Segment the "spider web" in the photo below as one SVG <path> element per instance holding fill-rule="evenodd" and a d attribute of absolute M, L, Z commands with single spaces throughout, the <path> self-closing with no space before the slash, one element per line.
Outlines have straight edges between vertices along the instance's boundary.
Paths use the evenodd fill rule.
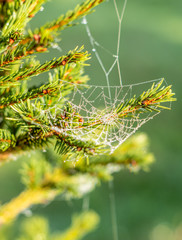
<path fill-rule="evenodd" d="M 139 128 L 148 121 L 158 114 L 160 112 L 154 111 L 150 112 L 150 111 L 137 112 L 132 113 L 132 117 L 126 117 L 127 112 L 120 116 L 117 111 L 118 107 L 125 103 L 135 95 L 140 95 L 154 83 L 158 84 L 161 79 L 157 79 L 141 83 L 125 85 L 122 84 L 122 80 L 120 67 L 119 56 L 121 32 L 121 27 L 125 9 L 126 8 L 127 0 L 125 0 L 119 12 L 117 0 L 110 0 L 109 4 L 113 3 L 113 8 L 117 17 L 118 27 L 118 31 L 116 45 L 116 49 L 114 53 L 104 47 L 96 41 L 91 32 L 86 17 L 82 18 L 82 23 L 87 33 L 92 50 L 104 74 L 106 86 L 98 85 L 85 85 L 71 83 L 66 82 L 60 78 L 61 90 L 59 102 L 63 102 L 65 105 L 64 109 L 57 104 L 50 108 L 46 109 L 46 111 L 42 111 L 42 115 L 49 113 L 48 114 L 52 130 L 55 130 L 65 137 L 70 137 L 85 142 L 92 141 L 96 146 L 100 146 L 101 154 L 104 152 L 111 153 Z M 99 52 L 99 49 L 112 56 L 113 60 L 110 66 L 106 67 Z M 110 75 L 114 69 L 117 69 L 118 77 L 118 86 L 111 86 L 112 79 L 110 79 Z M 65 96 L 64 95 L 65 89 L 69 88 L 71 84 L 72 84 L 72 92 Z M 58 116 L 62 116 L 58 124 L 56 120 Z"/>
<path fill-rule="evenodd" d="M 57 105 L 52 108 L 49 108 L 42 112 L 43 115 L 48 113 L 51 127 L 62 135 L 86 142 L 90 140 L 101 149 L 108 153 L 111 153 L 139 128 L 145 123 L 151 119 L 159 113 L 155 111 L 134 112 L 130 118 L 125 115 L 129 113 L 129 109 L 125 114 L 121 115 L 117 112 L 118 107 L 129 100 L 133 95 L 133 90 L 140 92 L 142 88 L 146 88 L 147 85 L 151 86 L 154 83 L 158 84 L 161 79 L 158 79 L 139 84 L 126 85 L 120 86 L 111 86 L 81 85 L 77 85 L 73 83 L 69 83 L 61 80 L 61 88 L 65 89 L 72 84 L 72 92 L 65 97 L 62 93 L 58 102 L 64 102 L 65 104 L 64 110 Z M 57 116 L 61 116 L 58 125 L 57 122 Z M 103 154 L 102 150 L 101 154 Z"/>
<path fill-rule="evenodd" d="M 103 150 L 108 153 L 111 153 L 139 128 L 148 121 L 158 114 L 159 112 L 155 111 L 149 112 L 136 112 L 132 114 L 132 117 L 126 117 L 125 114 L 123 116 L 118 114 L 117 110 L 119 106 L 127 101 L 136 94 L 140 94 L 149 87 L 150 88 L 153 83 L 159 83 L 160 79 L 153 80 L 141 83 L 127 85 L 123 85 L 122 81 L 119 58 L 121 30 L 121 26 L 127 1 L 125 0 L 120 12 L 116 0 L 111 0 L 110 3 L 113 3 L 114 9 L 116 13 L 118 25 L 118 32 L 116 44 L 116 52 L 114 53 L 105 48 L 94 39 L 85 16 L 82 20 L 82 23 L 88 36 L 92 50 L 105 76 L 106 86 L 90 85 L 85 85 L 71 83 L 66 82 L 60 79 L 61 89 L 63 89 L 63 94 L 60 93 L 60 98 L 58 102 L 63 102 L 66 107 L 63 110 L 58 103 L 45 111 L 49 113 L 50 124 L 52 129 L 55 130 L 66 137 L 73 137 L 73 138 L 84 142 L 91 141 L 102 150 L 101 154 L 103 154 Z M 114 58 L 109 68 L 107 68 L 102 61 L 102 57 L 99 52 L 99 49 L 101 49 Z M 114 69 L 117 69 L 118 77 L 118 86 L 111 86 L 112 79 L 110 79 L 110 75 Z M 65 89 L 71 85 L 72 84 L 72 92 L 65 97 L 64 94 Z M 62 116 L 58 125 L 56 121 L 57 116 Z M 43 110 L 41 114 L 46 114 Z"/>

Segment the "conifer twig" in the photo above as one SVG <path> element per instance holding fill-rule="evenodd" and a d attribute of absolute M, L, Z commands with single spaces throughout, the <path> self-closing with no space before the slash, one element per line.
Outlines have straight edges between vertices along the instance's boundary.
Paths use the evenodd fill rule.
<path fill-rule="evenodd" d="M 55 240 L 79 240 L 87 234 L 88 232 L 93 231 L 98 224 L 99 223 L 99 219 L 98 215 L 94 212 L 90 210 L 91 211 L 85 212 L 82 213 L 82 214 L 74 216 L 72 219 L 72 223 L 68 230 L 67 230 L 60 234 L 56 234 L 56 236 L 52 239 Z"/>
<path fill-rule="evenodd" d="M 78 63 L 76 64 L 68 64 L 55 70 L 54 74 L 49 76 L 49 83 L 38 86 L 40 87 L 35 87 L 25 92 L 21 92 L 21 91 L 17 94 L 12 94 L 4 95 L 4 93 L 3 92 L 0 96 L 0 109 L 10 106 L 11 106 L 22 101 L 24 102 L 25 101 L 29 99 L 39 99 L 43 97 L 50 96 L 47 105 L 49 105 L 53 102 L 54 102 L 52 98 L 54 97 L 58 99 L 60 98 L 60 92 L 62 97 L 67 95 L 73 89 L 75 85 L 83 84 L 87 82 L 88 80 L 88 76 L 82 76 L 83 72 L 82 66 Z M 64 80 L 64 86 L 62 83 Z"/>
<path fill-rule="evenodd" d="M 45 203 L 55 198 L 56 195 L 58 194 L 58 190 L 50 189 L 30 189 L 23 192 L 17 197 L 13 199 L 8 203 L 0 207 L 0 225 L 6 224 L 10 222 L 16 218 L 19 214 L 28 208 L 30 208 L 32 205 L 37 204 Z"/>
<path fill-rule="evenodd" d="M 56 20 L 50 23 L 48 23 L 40 28 L 39 33 L 43 34 L 43 32 L 42 30 L 46 31 L 46 34 L 54 31 L 57 30 L 62 30 L 75 20 L 77 20 L 86 15 L 90 13 L 94 7 L 95 7 L 106 0 L 86 0 L 81 4 L 76 6 L 76 7 L 73 11 L 69 11 L 65 16 L 63 15 L 59 18 Z M 36 30 L 36 34 L 37 32 L 39 30 Z"/>
<path fill-rule="evenodd" d="M 37 75 L 55 68 L 59 68 L 57 67 L 62 66 L 64 67 L 67 64 L 81 62 L 79 63 L 83 62 L 82 63 L 89 59 L 89 56 L 87 52 L 82 52 L 83 48 L 83 47 L 77 50 L 77 48 L 74 50 L 69 52 L 68 54 L 57 59 L 56 60 L 54 59 L 41 65 L 42 64 L 38 64 L 38 65 L 26 70 L 27 71 L 20 71 L 13 73 L 8 76 L 4 77 L 0 77 L 0 86 L 10 85 L 16 83 L 21 80 L 24 80 L 30 77 L 36 76 Z"/>
<path fill-rule="evenodd" d="M 84 16 L 90 13 L 93 9 L 95 7 L 101 3 L 105 1 L 106 0 L 87 0 L 85 1 L 79 5 L 77 5 L 75 9 L 72 11 L 67 11 L 69 12 L 65 15 L 62 15 L 57 19 L 43 26 L 38 29 L 36 29 L 33 33 L 31 32 L 25 37 L 21 44 L 29 43 L 27 42 L 32 42 L 33 38 L 38 44 L 39 42 L 42 46 L 47 47 L 50 40 L 51 42 L 54 38 L 54 34 L 58 31 L 62 30 L 68 26 L 72 26 L 72 22 L 79 19 Z"/>
<path fill-rule="evenodd" d="M 156 111 L 160 112 L 160 108 L 166 109 L 170 109 L 161 104 L 162 103 L 176 101 L 176 99 L 172 97 L 175 95 L 171 90 L 171 86 L 167 86 L 167 87 L 162 86 L 164 79 L 162 79 L 157 85 L 153 84 L 151 88 L 147 91 L 143 92 L 140 96 L 136 98 L 135 96 L 132 98 L 119 105 L 117 109 L 117 114 L 119 118 L 126 117 L 130 117 L 134 116 L 134 114 L 142 113 L 148 111 L 153 112 L 151 111 Z"/>
<path fill-rule="evenodd" d="M 72 198 L 79 197 L 91 190 L 98 182 L 98 180 L 107 181 L 112 179 L 111 174 L 120 170 L 120 168 L 124 166 L 133 171 L 139 170 L 140 168 L 145 169 L 155 160 L 152 154 L 148 152 L 148 143 L 146 135 L 142 134 L 138 134 L 125 142 L 116 152 L 109 156 L 104 156 L 97 158 L 91 158 L 89 165 L 83 157 L 79 157 L 74 161 L 65 161 L 64 157 L 56 161 L 63 164 L 61 165 L 53 167 L 48 161 L 39 156 L 39 160 L 37 163 L 37 157 L 24 165 L 22 173 L 23 177 L 23 181 L 27 188 L 27 189 L 18 196 L 0 207 L 0 223 L 5 224 L 13 220 L 23 211 L 35 204 L 43 204 L 54 199 L 58 195 L 68 196 Z M 85 188 L 86 192 L 82 191 L 82 186 L 89 183 L 91 188 Z"/>
<path fill-rule="evenodd" d="M 82 191 L 79 185 L 83 183 L 82 182 L 84 178 L 85 177 L 78 174 L 79 175 L 72 175 L 74 176 L 69 175 L 65 172 L 64 172 L 60 169 L 56 169 L 51 173 L 45 173 L 44 179 L 41 179 L 42 181 L 39 186 L 40 187 L 36 187 L 28 189 L 23 192 L 18 196 L 10 201 L 10 202 L 5 204 L 0 207 L 0 225 L 6 224 L 10 222 L 16 218 L 20 213 L 29 208 L 33 205 L 38 204 L 44 204 L 52 200 L 59 194 L 63 194 L 67 192 L 67 194 L 74 197 L 79 197 L 83 195 Z M 30 180 L 31 178 L 31 174 L 34 174 L 30 172 L 27 174 L 30 174 Z M 87 178 L 87 176 L 86 175 L 85 178 L 85 182 Z M 88 180 L 92 180 L 89 177 Z M 79 180 L 82 178 L 82 181 Z"/>
<path fill-rule="evenodd" d="M 12 34 L 12 36 L 8 38 L 11 39 L 11 43 L 6 50 L 6 52 L 3 52 L 0 56 L 0 68 L 2 69 L 7 65 L 21 59 L 26 57 L 35 53 L 45 52 L 50 45 L 51 42 L 54 41 L 54 36 L 55 32 L 62 30 L 67 26 L 71 25 L 71 23 L 77 19 L 78 19 L 91 12 L 92 9 L 101 3 L 106 0 L 87 0 L 81 4 L 76 7 L 73 11 L 69 11 L 66 15 L 62 15 L 56 20 L 43 26 L 39 29 L 37 29 L 33 32 L 32 33 L 29 29 L 29 34 L 19 41 L 17 45 L 11 44 L 17 39 L 17 35 L 19 38 L 19 33 L 17 32 L 16 36 Z M 36 12 L 45 1 L 45 0 L 37 1 L 36 1 L 31 5 L 38 4 L 38 6 Z M 29 16 L 34 14 L 32 12 Z"/>

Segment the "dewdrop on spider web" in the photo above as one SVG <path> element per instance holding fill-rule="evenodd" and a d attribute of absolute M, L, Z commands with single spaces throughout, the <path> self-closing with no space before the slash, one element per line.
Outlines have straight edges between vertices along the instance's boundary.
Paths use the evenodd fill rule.
<path fill-rule="evenodd" d="M 42 5 L 40 8 L 41 13 L 43 10 L 44 12 L 44 7 Z"/>

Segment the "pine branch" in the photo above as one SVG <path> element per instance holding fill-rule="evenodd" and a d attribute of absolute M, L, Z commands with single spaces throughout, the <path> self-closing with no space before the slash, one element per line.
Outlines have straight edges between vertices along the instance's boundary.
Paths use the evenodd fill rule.
<path fill-rule="evenodd" d="M 32 2 L 28 11 L 29 11 L 29 16 L 27 17 L 31 18 L 35 16 L 35 15 L 40 9 L 45 2 L 47 2 L 47 0 L 36 0 L 32 1 Z M 21 0 L 24 2 L 25 2 L 25 0 Z"/>
<path fill-rule="evenodd" d="M 68 230 L 61 234 L 56 234 L 55 238 L 54 236 L 53 239 L 54 240 L 79 240 L 83 238 L 88 232 L 93 231 L 98 224 L 99 222 L 99 217 L 96 213 L 92 211 L 87 211 L 89 212 L 83 212 L 82 214 L 74 216 L 72 219 L 72 223 Z"/>
<path fill-rule="evenodd" d="M 33 189 L 29 189 L 23 192 L 17 197 L 13 199 L 8 203 L 0 207 L 0 224 L 2 225 L 7 223 L 13 220 L 23 211 L 35 204 L 42 204 L 55 198 L 57 194 L 63 194 L 66 190 L 68 193 L 68 195 L 72 195 L 75 197 L 79 197 L 83 194 L 81 189 L 80 188 L 83 183 L 83 179 L 85 184 L 89 181 L 93 182 L 93 179 L 86 175 L 85 177 L 80 175 L 72 176 L 66 174 L 60 170 L 56 169 L 53 173 L 48 173 L 45 175 L 40 187 L 34 187 Z M 31 174 L 31 172 L 28 173 Z"/>
<path fill-rule="evenodd" d="M 41 5 L 46 1 L 44 0 L 28 0 L 24 1 L 15 1 L 18 2 L 14 4 L 15 8 L 11 15 L 3 27 L 1 34 L 0 42 L 5 42 L 3 41 L 7 38 L 11 39 L 10 35 L 11 35 L 16 32 L 20 32 L 19 33 L 23 31 L 28 21 L 29 21 L 33 14 L 39 10 Z M 18 3 L 18 7 L 16 6 Z M 17 9 L 17 11 L 14 10 Z"/>
<path fill-rule="evenodd" d="M 64 154 L 70 151 L 73 153 L 80 155 L 86 154 L 91 155 L 101 152 L 101 146 L 96 144 L 91 140 L 83 140 L 76 135 L 77 134 L 73 135 L 71 130 L 65 132 L 66 123 L 59 127 L 60 121 L 63 117 L 61 114 L 60 117 L 58 111 L 56 114 L 57 117 L 55 118 L 54 123 L 51 123 L 49 112 L 44 109 L 48 107 L 41 104 L 40 101 L 35 102 L 36 108 L 31 105 L 30 101 L 27 101 L 27 103 L 21 103 L 11 107 L 17 114 L 12 120 L 17 122 L 20 127 L 21 131 L 22 131 L 16 139 L 16 146 L 11 150 L 17 152 L 33 148 L 41 148 L 48 145 L 50 139 L 56 138 L 57 140 L 55 148 L 60 154 Z M 79 121 L 80 117 L 79 115 L 75 115 L 75 119 L 77 119 L 77 123 L 76 126 L 83 124 Z M 69 105 L 66 109 L 68 110 Z M 67 117 L 68 119 L 68 112 Z M 11 119 L 12 118 L 6 118 Z"/>
<path fill-rule="evenodd" d="M 57 82 L 55 82 L 51 84 L 45 84 L 38 88 L 32 89 L 25 93 L 21 93 L 16 95 L 11 95 L 7 97 L 1 97 L 0 100 L 0 107 L 1 109 L 8 106 L 13 105 L 22 101 L 25 101 L 29 99 L 33 99 L 43 97 L 48 94 L 49 95 L 51 95 L 60 88 L 59 83 Z"/>
<path fill-rule="evenodd" d="M 68 229 L 62 232 L 51 233 L 49 227 L 49 223 L 45 217 L 36 216 L 30 217 L 23 219 L 19 225 L 20 232 L 16 238 L 13 234 L 14 240 L 15 240 L 15 238 L 19 240 L 37 240 L 41 238 L 43 240 L 81 240 L 85 235 L 89 233 L 95 229 L 99 222 L 99 215 L 95 212 L 91 210 L 90 210 L 82 212 L 73 215 L 71 224 Z M 0 231 L 0 239 L 3 240 L 12 240 L 12 237 L 10 233 L 12 229 L 16 224 L 10 225 Z"/>
<path fill-rule="evenodd" d="M 101 3 L 105 1 L 106 0 L 87 0 L 81 4 L 76 6 L 76 8 L 72 11 L 67 11 L 69 12 L 65 15 L 62 15 L 56 20 L 52 22 L 48 23 L 40 28 L 40 30 L 36 29 L 35 34 L 39 34 L 44 40 L 43 34 L 45 36 L 49 34 L 54 31 L 61 30 L 62 30 L 70 24 L 71 26 L 72 24 L 72 22 L 79 19 L 88 14 L 93 10 L 93 8 L 97 6 Z"/>
<path fill-rule="evenodd" d="M 20 6 L 20 5 L 22 1 L 20 0 L 21 1 L 16 1 L 16 2 L 12 0 L 1 0 L 0 3 L 1 3 L 0 6 L 0 24 L 1 28 L 2 28 L 4 24 L 13 13 L 13 11 L 17 11 Z"/>
<path fill-rule="evenodd" d="M 42 204 L 55 198 L 59 194 L 63 194 L 67 193 L 69 197 L 70 196 L 78 198 L 82 196 L 83 194 L 81 187 L 82 184 L 87 184 L 90 182 L 91 185 L 95 184 L 95 180 L 87 175 L 83 176 L 78 174 L 73 176 L 69 175 L 65 173 L 60 169 L 55 169 L 52 173 L 48 173 L 44 175 L 41 183 L 39 183 L 41 187 L 35 187 L 31 189 L 26 190 L 20 194 L 20 195 L 13 199 L 9 202 L 0 207 L 0 225 L 6 224 L 10 222 L 16 218 L 21 212 L 29 208 L 33 205 L 38 204 Z M 88 188 L 87 192 L 91 190 L 93 188 Z M 29 172 L 30 176 L 31 178 L 31 172 Z"/>
<path fill-rule="evenodd" d="M 107 166 L 111 164 L 116 165 L 124 166 L 130 170 L 135 172 L 141 169 L 145 170 L 146 172 L 149 168 L 150 164 L 154 162 L 155 160 L 154 155 L 150 152 L 149 151 L 149 141 L 147 135 L 143 133 L 138 133 L 140 134 L 135 134 L 128 139 L 117 149 L 110 155 L 106 155 L 97 157 L 91 157 L 89 161 L 89 167 L 100 166 Z"/>
<path fill-rule="evenodd" d="M 50 44 L 49 43 L 53 41 L 55 37 L 54 34 L 58 31 L 60 31 L 64 29 L 69 26 L 72 26 L 72 22 L 79 19 L 88 14 L 92 11 L 94 7 L 95 7 L 106 0 L 87 0 L 81 4 L 76 6 L 76 8 L 72 11 L 68 11 L 66 15 L 62 15 L 57 19 L 49 23 L 48 23 L 40 28 L 35 30 L 33 33 L 30 30 L 29 33 L 22 42 L 22 44 L 24 44 L 28 42 L 32 42 L 34 40 L 42 46 L 46 47 Z"/>
<path fill-rule="evenodd" d="M 43 47 L 36 47 L 34 50 L 32 45 L 31 43 L 27 45 L 21 44 L 20 44 L 16 46 L 9 46 L 7 50 L 1 54 L 0 55 L 0 67 L 1 71 L 4 70 L 5 70 L 11 66 L 7 66 L 5 65 L 15 64 L 19 64 L 21 59 L 26 57 L 35 53 L 41 53 L 47 51 L 47 48 Z"/>
<path fill-rule="evenodd" d="M 4 70 L 4 66 L 26 57 L 35 53 L 45 52 L 50 45 L 51 42 L 54 41 L 55 36 L 54 35 L 55 32 L 62 30 L 67 26 L 73 21 L 82 17 L 87 14 L 91 12 L 91 10 L 99 4 L 105 0 L 89 0 L 77 6 L 73 11 L 69 11 L 65 16 L 63 14 L 61 17 L 54 21 L 43 26 L 39 29 L 37 29 L 33 32 L 32 33 L 29 29 L 29 34 L 22 39 L 18 44 L 17 46 L 13 44 L 16 39 L 19 38 L 19 32 L 18 30 L 16 36 L 12 36 L 8 38 L 11 39 L 11 43 L 6 50 L 6 52 L 3 52 L 0 56 L 1 61 L 0 62 L 0 69 Z M 44 0 L 40 1 L 39 5 L 43 5 L 41 4 L 46 1 Z"/>
<path fill-rule="evenodd" d="M 176 94 L 172 93 L 171 86 L 167 86 L 167 87 L 162 86 L 164 79 L 157 84 L 153 84 L 151 88 L 148 91 L 144 92 L 137 98 L 135 96 L 129 100 L 127 100 L 123 103 L 119 105 L 116 111 L 117 114 L 119 118 L 126 117 L 131 117 L 135 115 L 136 114 L 142 113 L 150 111 L 150 112 L 155 111 L 160 112 L 160 108 L 166 109 L 170 109 L 160 104 L 173 101 L 176 101 L 176 99 L 172 97 Z"/>
<path fill-rule="evenodd" d="M 123 165 L 133 171 L 139 170 L 141 168 L 146 170 L 153 160 L 153 156 L 148 151 L 148 143 L 146 135 L 140 134 L 141 135 L 134 136 L 128 140 L 114 153 L 110 157 L 106 156 L 93 158 L 90 159 L 88 164 L 83 157 L 79 157 L 73 161 L 69 160 L 66 161 L 64 157 L 56 156 L 52 153 L 50 153 L 52 157 L 57 157 L 52 161 L 56 164 L 50 164 L 48 154 L 47 156 L 47 160 L 40 154 L 37 151 L 30 161 L 24 164 L 22 172 L 23 181 L 27 188 L 27 189 L 17 197 L 8 203 L 3 205 L 0 209 L 0 223 L 5 224 L 15 219 L 21 212 L 35 204 L 43 204 L 53 199 L 58 195 L 62 195 L 64 197 L 74 198 L 80 197 L 92 190 L 97 184 L 99 180 L 106 181 L 111 180 L 114 172 L 120 171 Z M 140 153 L 145 150 L 144 155 Z M 86 186 L 84 192 L 83 189 L 84 185 Z M 43 155 L 46 156 L 47 152 Z"/>
<path fill-rule="evenodd" d="M 10 16 L 5 24 L 2 29 L 0 37 L 0 43 L 1 45 L 0 52 L 5 50 L 5 46 L 11 45 L 14 41 L 13 36 L 16 35 L 16 38 L 24 29 L 24 28 L 28 21 L 29 9 L 31 6 L 32 0 L 28 0 L 23 4 L 21 4 L 18 10 L 19 11 L 13 11 L 12 15 Z"/>
<path fill-rule="evenodd" d="M 30 113 L 26 118 L 26 122 L 30 123 L 29 127 L 27 127 L 27 131 L 23 134 L 17 139 L 16 146 L 15 148 L 23 150 L 26 150 L 32 148 L 39 148 L 47 145 L 49 142 L 48 140 L 54 138 L 52 137 L 56 137 L 57 140 L 55 146 L 55 150 L 60 154 L 65 154 L 69 152 L 73 152 L 71 154 L 76 153 L 80 155 L 86 154 L 88 155 L 99 154 L 101 151 L 101 146 L 96 144 L 91 140 L 83 140 L 75 135 L 75 136 L 69 135 L 68 133 L 64 134 L 64 128 L 60 129 L 62 128 L 54 127 L 50 126 L 50 122 L 45 123 L 46 119 L 36 119 L 36 117 L 31 117 Z"/>
<path fill-rule="evenodd" d="M 67 64 L 80 62 L 81 63 L 82 63 L 89 59 L 88 54 L 87 52 L 82 52 L 83 48 L 83 47 L 77 50 L 77 48 L 74 50 L 69 52 L 68 54 L 57 59 L 56 60 L 54 59 L 41 65 L 39 63 L 38 65 L 26 70 L 27 71 L 20 71 L 13 73 L 8 76 L 2 77 L 0 77 L 0 86 L 8 86 L 15 83 L 15 85 L 18 81 L 25 80 L 30 77 L 36 76 L 37 75 L 55 68 L 59 68 L 57 67 L 62 66 L 64 67 Z"/>
<path fill-rule="evenodd" d="M 10 148 L 11 147 L 15 147 L 16 143 L 15 136 L 9 132 L 10 131 L 4 129 L 0 129 L 0 151 L 4 151 L 3 152 Z"/>
<path fill-rule="evenodd" d="M 34 53 L 35 52 L 42 52 L 48 50 L 40 46 L 36 46 L 34 50 L 31 43 L 27 44 L 21 44 L 23 39 L 22 35 L 24 28 L 27 23 L 39 10 L 43 3 L 44 3 L 48 0 L 16 0 L 1 6 L 0 10 L 3 17 L 2 25 L 3 27 L 0 39 L 1 46 L 0 51 L 1 55 L 0 56 L 0 70 L 4 70 L 3 66 L 21 59 L 21 58 Z M 4 24 L 5 21 L 5 26 Z"/>
<path fill-rule="evenodd" d="M 65 135 L 59 132 L 54 130 L 53 133 L 58 139 L 56 143 L 55 148 L 56 152 L 63 155 L 69 153 L 67 152 L 71 152 L 71 154 L 76 153 L 82 155 L 86 154 L 89 155 L 99 154 L 101 152 L 100 148 L 102 148 L 91 140 L 85 140 L 79 139 L 75 136 L 70 136 L 66 134 Z"/>
<path fill-rule="evenodd" d="M 25 0 L 1 0 L 0 9 L 0 23 L 1 29 L 8 20 L 14 13 L 18 12 L 19 9 L 24 5 L 25 5 Z M 29 14 L 29 18 L 33 17 L 33 14 L 34 16 L 36 12 L 38 12 L 41 6 L 46 0 L 35 0 L 37 1 L 32 1 L 28 10 Z"/>
<path fill-rule="evenodd" d="M 0 225 L 6 224 L 10 222 L 16 218 L 20 213 L 29 208 L 34 204 L 39 204 L 44 203 L 47 201 L 49 201 L 55 198 L 55 197 L 58 193 L 58 190 L 50 189 L 35 189 L 31 190 L 31 189 L 21 193 L 18 197 L 13 199 L 8 203 L 0 207 Z"/>
<path fill-rule="evenodd" d="M 10 92 L 11 89 L 10 88 L 6 97 L 4 92 L 1 93 L 0 102 L 0 109 L 13 105 L 22 101 L 25 101 L 29 99 L 39 99 L 43 97 L 48 97 L 44 104 L 48 106 L 55 104 L 60 98 L 66 97 L 73 89 L 77 84 L 83 84 L 87 82 L 88 81 L 88 77 L 86 76 L 82 76 L 83 72 L 83 67 L 80 63 L 73 64 L 69 63 L 71 64 L 67 64 L 63 67 L 61 67 L 57 70 L 55 70 L 54 74 L 49 76 L 49 82 L 51 83 L 41 85 L 38 87 L 33 87 L 32 89 L 28 89 L 26 92 L 18 90 L 18 94 L 16 93 Z M 24 67 L 27 68 L 27 65 Z M 64 80 L 64 85 L 63 83 Z"/>

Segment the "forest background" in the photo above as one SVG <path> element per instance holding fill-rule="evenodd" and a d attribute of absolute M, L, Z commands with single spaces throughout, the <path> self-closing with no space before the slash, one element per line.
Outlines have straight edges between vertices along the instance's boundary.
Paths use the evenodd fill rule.
<path fill-rule="evenodd" d="M 165 77 L 167 83 L 173 85 L 173 90 L 176 94 L 178 101 L 172 104 L 172 111 L 164 111 L 153 120 L 142 127 L 139 131 L 145 132 L 149 135 L 151 150 L 155 155 L 156 161 L 151 167 L 150 172 L 140 172 L 136 175 L 125 170 L 115 175 L 114 184 L 119 235 L 119 239 L 132 240 L 148 240 L 152 231 L 158 224 L 165 223 L 174 229 L 182 220 L 182 160 L 181 120 L 182 116 L 181 106 L 182 70 L 181 66 L 182 60 L 182 32 L 181 28 L 182 24 L 182 4 L 181 0 L 136 0 L 129 0 L 127 6 L 122 25 L 121 40 L 120 59 L 123 81 L 124 84 L 130 84 Z M 96 40 L 103 45 L 112 50 L 116 48 L 116 39 L 118 30 L 116 19 L 116 14 L 111 9 L 111 1 L 106 2 L 97 7 L 96 12 L 88 16 L 88 22 L 93 35 Z M 65 229 L 69 224 L 72 213 L 81 211 L 82 204 L 82 200 L 75 200 L 70 202 L 66 202 L 58 198 L 46 206 L 33 207 L 33 213 L 42 215 L 47 217 L 50 223 L 51 232 Z M 90 208 L 95 210 L 101 217 L 101 221 L 97 230 L 85 237 L 85 240 L 96 240 L 103 239 L 108 240 L 112 239 L 112 229 L 107 227 L 111 225 L 109 194 L 108 184 L 103 184 L 90 194 Z M 73 28 L 67 29 L 62 32 L 62 40 L 59 44 L 62 50 L 62 54 L 56 49 L 37 57 L 42 61 L 58 57 L 78 45 L 85 45 L 85 49 L 91 50 L 88 37 L 83 25 L 79 24 Z M 0 168 L 0 195 L 3 202 L 7 201 L 20 192 L 23 187 L 20 183 L 18 172 L 22 159 L 7 165 Z M 29 23 L 32 29 L 39 26 L 74 7 L 80 1 L 70 0 L 65 1 L 56 0 L 46 3 L 45 9 L 41 12 Z M 100 69 L 97 62 L 94 62 L 94 56 L 92 61 L 90 61 L 91 66 L 86 69 L 91 79 L 91 83 L 97 85 L 101 78 L 104 84 L 103 72 Z M 114 82 L 114 77 L 112 85 L 118 85 L 118 82 Z M 18 221 L 20 221 L 25 216 L 21 216 Z"/>

